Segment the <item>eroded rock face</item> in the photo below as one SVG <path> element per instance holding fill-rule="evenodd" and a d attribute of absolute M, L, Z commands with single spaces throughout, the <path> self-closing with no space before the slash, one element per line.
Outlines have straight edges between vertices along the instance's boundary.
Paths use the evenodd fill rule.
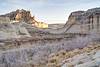
<path fill-rule="evenodd" d="M 74 39 L 71 41 L 69 40 L 68 42 L 66 39 L 64 40 L 65 39 L 57 40 L 58 39 L 54 40 L 50 41 L 52 40 L 43 41 L 45 40 L 38 40 L 38 42 L 32 41 L 33 43 L 31 44 L 30 42 L 26 43 L 23 43 L 21 46 L 18 46 L 17 44 L 15 49 L 13 45 L 12 47 L 11 44 L 7 45 L 9 44 L 4 45 L 2 42 L 0 45 L 1 47 L 5 46 L 4 47 L 1 51 L 0 56 L 0 65 L 4 64 L 5 65 L 11 67 L 11 66 L 16 67 L 18 66 L 15 65 L 19 64 L 17 65 L 22 65 L 18 67 L 25 66 L 24 65 L 24 63 L 26 67 L 28 63 L 30 66 L 31 64 L 36 65 L 43 65 L 41 64 L 45 65 L 43 67 L 47 67 L 49 66 L 46 66 L 48 57 L 51 53 L 56 53 L 61 50 L 71 50 L 77 48 L 81 48 L 89 44 L 86 44 L 91 41 L 87 41 L 87 37 L 84 37 L 84 40 L 80 38 Z M 43 66 L 35 66 L 37 67 L 41 67 Z M 9 46 L 10 45 L 10 49 L 8 48 Z M 22 45 L 24 45 L 23 47 Z M 25 44 L 26 46 L 25 48 Z M 15 66 L 13 66 L 14 64 Z M 51 65 L 50 67 L 52 67 Z M 63 55 L 63 52 L 62 53 Z"/>
<path fill-rule="evenodd" d="M 92 61 L 91 56 L 88 56 L 88 54 L 91 54 L 90 52 L 95 49 L 95 48 L 100 49 L 100 45 L 99 45 L 95 47 L 91 47 L 90 49 L 86 47 L 87 48 L 83 48 L 84 47 L 90 43 L 93 39 L 92 34 L 91 36 L 81 37 L 77 36 L 73 39 L 72 40 L 68 40 L 68 38 L 63 36 L 63 33 L 58 35 L 54 33 L 59 33 L 62 31 L 60 30 L 64 31 L 61 33 L 65 32 L 66 28 L 65 26 L 65 29 L 59 29 L 56 31 L 54 30 L 53 29 L 54 35 L 52 33 L 50 37 L 48 33 L 47 32 L 47 37 L 42 30 L 36 31 L 38 30 L 34 28 L 34 29 L 29 26 L 31 25 L 25 24 L 15 23 L 9 24 L 11 23 L 4 23 L 0 24 L 0 37 L 1 39 L 5 39 L 12 38 L 10 39 L 16 38 L 29 37 L 30 37 L 30 35 L 27 30 L 28 29 L 33 32 L 34 32 L 41 34 L 38 36 L 37 34 L 36 37 L 33 33 L 33 38 L 37 37 L 41 38 L 39 39 L 37 40 L 39 41 L 33 40 L 27 41 L 21 42 L 22 41 L 21 39 L 20 43 L 19 45 L 19 41 L 12 41 L 15 43 L 11 44 L 11 42 L 9 45 L 7 41 L 7 44 L 0 42 L 0 60 L 0 67 L 32 67 L 36 67 L 33 65 L 41 65 L 43 64 L 45 66 L 36 66 L 39 67 L 55 67 L 60 65 L 60 60 L 63 67 L 66 67 L 66 65 L 70 65 L 68 67 L 78 66 L 80 67 L 81 65 L 79 64 L 84 64 L 82 65 L 83 67 L 87 67 L 86 64 L 90 64 L 94 63 L 94 60 Z M 88 10 L 85 14 L 85 11 L 77 11 L 79 12 L 74 12 L 70 15 L 69 19 L 69 23 L 68 24 L 75 22 L 76 24 L 80 24 L 82 25 L 81 21 L 84 19 L 87 19 L 90 12 L 88 14 Z M 11 15 L 8 15 L 6 16 L 11 18 L 11 17 L 16 15 L 18 14 L 19 17 L 13 18 L 12 19 L 12 20 L 17 18 L 17 20 L 19 20 L 21 16 L 22 17 L 20 13 L 15 14 L 12 11 Z M 99 49 L 98 51 L 96 54 L 92 53 L 93 54 L 92 56 L 97 62 L 96 66 L 98 64 L 99 64 L 98 56 L 99 54 Z M 72 58 L 71 58 L 72 56 L 74 61 L 70 63 L 74 63 L 73 64 L 67 63 L 62 64 L 64 59 L 68 60 L 72 60 Z M 27 15 L 23 15 L 23 17 L 21 20 L 23 20 L 28 21 L 27 17 L 24 17 Z M 88 52 L 88 53 L 84 54 L 79 55 L 79 56 L 75 56 L 77 54 L 84 53 L 84 52 Z M 98 37 L 100 40 L 99 34 L 95 39 Z M 51 54 L 54 53 L 53 56 L 52 54 L 49 58 L 50 53 Z M 84 62 L 90 61 L 92 62 L 86 63 Z M 62 37 L 64 37 L 61 40 L 60 38 Z M 58 38 L 58 39 L 55 37 L 56 35 Z M 29 12 L 28 15 L 30 18 Z M 42 34 L 44 34 L 44 36 L 41 35 Z M 58 53 L 58 51 L 62 51 L 60 52 Z M 81 52 L 82 47 L 83 49 Z M 71 50 L 72 50 L 74 51 L 68 51 Z M 74 27 L 75 29 L 77 28 L 75 27 Z M 42 39 L 43 37 L 45 38 L 43 39 Z M 16 42 L 18 43 L 16 44 L 15 42 Z M 56 56 L 55 53 L 56 53 L 57 53 Z M 23 11 L 22 13 L 24 14 Z M 79 19 L 80 16 L 80 21 Z M 77 49 L 75 50 L 72 49 Z M 65 59 L 68 58 L 70 59 Z M 78 64 L 80 65 L 75 65 Z M 74 21 L 73 19 L 74 17 Z M 97 23 L 96 21 L 95 23 Z M 86 22 L 85 24 L 87 24 Z M 74 55 L 75 57 L 73 57 Z M 50 60 L 50 64 L 49 62 Z M 25 18 L 27 19 L 24 19 Z M 46 39 L 47 38 L 49 39 Z M 84 58 L 86 59 L 83 59 Z M 59 32 L 58 31 L 59 30 Z"/>
<path fill-rule="evenodd" d="M 80 22 L 81 17 L 82 19 L 81 15 L 85 12 L 83 11 L 75 11 L 77 12 L 72 12 L 69 17 L 68 20 L 68 22 L 76 22 L 76 23 Z"/>
<path fill-rule="evenodd" d="M 92 8 L 94 9 L 89 9 L 86 11 L 76 11 L 71 13 L 66 24 L 65 25 L 65 29 L 67 25 L 72 25 L 73 23 L 73 25 L 70 29 L 66 31 L 66 32 L 78 33 L 76 32 L 82 33 L 86 33 L 93 32 L 97 33 L 100 32 L 100 8 Z M 74 31 L 75 32 L 73 32 L 73 31 Z"/>
<path fill-rule="evenodd" d="M 0 17 L 9 17 L 11 21 L 12 20 L 15 20 L 28 22 L 30 21 L 31 18 L 32 20 L 31 16 L 30 11 L 28 11 L 21 9 L 23 10 L 17 10 L 4 15 L 0 15 Z"/>
<path fill-rule="evenodd" d="M 24 22 L 30 24 L 31 24 L 35 27 L 40 28 L 48 28 L 48 24 L 43 22 L 36 21 L 34 16 L 31 16 L 31 15 L 30 11 L 27 11 L 23 9 L 21 10 L 18 9 L 18 10 L 8 13 L 4 15 L 0 15 L 0 17 L 2 17 L 0 20 L 0 21 L 3 20 L 8 21 L 7 17 L 8 18 L 9 18 L 10 21 L 8 23 L 11 21 L 13 22 L 10 23 L 20 22 Z"/>
<path fill-rule="evenodd" d="M 21 27 L 20 25 L 15 25 L 8 23 L 0 23 L 0 38 L 1 40 L 4 39 L 19 38 L 24 37 L 30 37 L 30 35 L 25 27 Z"/>
<path fill-rule="evenodd" d="M 8 17 L 0 17 L 0 23 L 9 23 L 10 22 L 10 18 Z"/>
<path fill-rule="evenodd" d="M 100 8 L 92 8 L 94 9 L 89 9 L 86 11 L 76 11 L 71 13 L 68 19 L 69 23 L 70 22 L 75 18 L 74 22 L 77 23 L 82 23 L 80 24 L 84 23 L 82 24 L 87 23 L 87 25 L 89 21 L 89 17 L 90 17 L 94 16 L 92 17 L 95 18 L 95 16 L 100 16 Z M 94 23 L 96 21 L 98 21 L 94 19 Z M 87 22 L 87 20 L 88 20 L 88 21 Z"/>

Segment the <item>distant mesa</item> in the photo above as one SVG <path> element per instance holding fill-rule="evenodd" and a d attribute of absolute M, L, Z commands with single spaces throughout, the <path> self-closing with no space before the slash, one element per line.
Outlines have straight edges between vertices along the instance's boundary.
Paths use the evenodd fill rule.
<path fill-rule="evenodd" d="M 0 21 L 3 22 L 1 21 L 8 22 L 12 21 L 13 23 L 18 22 L 25 22 L 31 24 L 36 27 L 41 28 L 48 28 L 48 24 L 44 23 L 45 22 L 40 22 L 36 21 L 34 15 L 32 18 L 30 11 L 27 11 L 23 9 L 19 10 L 18 8 L 18 10 L 8 13 L 4 15 L 0 15 Z"/>

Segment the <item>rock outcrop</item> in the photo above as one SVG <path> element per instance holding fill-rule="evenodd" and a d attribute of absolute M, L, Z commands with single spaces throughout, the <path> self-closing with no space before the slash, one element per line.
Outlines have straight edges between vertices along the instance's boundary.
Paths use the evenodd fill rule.
<path fill-rule="evenodd" d="M 7 17 L 0 17 L 0 23 L 9 23 L 10 21 L 11 20 Z"/>
<path fill-rule="evenodd" d="M 95 67 L 100 65 L 100 43 L 100 34 L 94 32 L 91 34 L 90 34 L 92 30 L 95 29 L 99 29 L 99 26 L 97 26 L 99 19 L 98 21 L 98 16 L 97 11 L 98 13 L 100 12 L 99 8 L 95 9 L 91 9 L 86 11 L 79 11 L 71 13 L 70 17 L 69 15 L 69 19 L 67 22 L 64 26 L 64 27 L 57 29 L 39 29 L 35 27 L 34 27 L 27 21 L 33 21 L 34 18 L 31 17 L 30 12 L 24 12 L 24 10 L 20 11 L 11 12 L 11 14 L 8 14 L 0 16 L 2 18 L 3 18 L 7 17 L 8 19 L 3 19 L 1 24 L 0 22 L 0 67 L 83 67 L 91 67 L 95 66 Z M 79 34 L 75 35 L 75 33 L 80 33 L 80 31 L 83 32 L 82 28 L 83 29 L 85 29 L 89 34 L 87 35 L 83 35 L 83 36 Z M 8 21 L 9 20 L 16 20 L 20 21 L 20 23 L 2 23 L 6 20 Z M 24 22 L 21 22 L 22 20 Z M 91 16 L 92 14 L 92 18 Z M 95 24 L 96 22 L 96 26 Z M 69 36 L 70 34 L 70 38 Z M 25 17 L 26 16 L 28 17 Z M 92 66 L 89 66 L 90 65 Z"/>
<path fill-rule="evenodd" d="M 8 23 L 0 23 L 0 40 L 4 39 L 4 40 L 13 38 L 17 38 L 26 37 L 30 37 L 30 35 L 25 27 L 23 27 L 19 24 L 20 25 L 16 25 Z"/>
<path fill-rule="evenodd" d="M 32 18 L 30 11 L 27 11 L 23 9 L 21 10 L 18 9 L 18 10 L 8 13 L 4 15 L 0 15 L 0 17 L 4 18 L 9 18 L 10 21 L 13 21 L 13 23 L 16 22 L 27 22 L 25 23 L 31 24 L 36 27 L 41 28 L 48 28 L 48 24 L 47 24 L 43 22 L 36 21 L 34 15 Z M 6 20 L 8 19 L 4 19 Z"/>
<path fill-rule="evenodd" d="M 4 15 L 0 15 L 0 17 L 7 17 L 11 19 L 9 20 L 16 20 L 20 21 L 29 22 L 32 18 L 34 21 L 34 17 L 31 17 L 30 11 L 22 10 L 24 9 L 20 10 L 18 8 L 18 10 L 8 13 Z"/>
<path fill-rule="evenodd" d="M 72 23 L 75 24 L 68 30 L 66 32 L 73 32 L 73 33 L 75 32 L 76 33 L 76 32 L 85 33 L 86 32 L 86 33 L 93 32 L 93 31 L 97 33 L 100 32 L 100 8 L 93 8 L 93 9 L 88 9 L 87 11 L 76 11 L 71 13 L 66 24 L 65 24 L 65 28 L 68 24 L 71 25 Z M 73 31 L 75 31 L 73 32 Z"/>

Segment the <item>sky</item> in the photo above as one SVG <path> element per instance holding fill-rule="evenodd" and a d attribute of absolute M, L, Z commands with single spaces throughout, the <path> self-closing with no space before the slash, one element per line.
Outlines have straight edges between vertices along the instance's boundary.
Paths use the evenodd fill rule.
<path fill-rule="evenodd" d="M 68 16 L 69 16 L 71 12 L 81 10 L 87 11 L 86 10 L 91 8 L 100 7 L 100 0 L 0 0 L 0 14 L 10 13 L 8 12 L 14 11 L 18 9 L 23 9 L 31 11 L 32 16 L 35 16 L 35 18 L 37 21 L 41 21 L 49 24 L 55 23 L 53 24 L 58 23 L 66 23 L 67 19 L 68 21 Z"/>

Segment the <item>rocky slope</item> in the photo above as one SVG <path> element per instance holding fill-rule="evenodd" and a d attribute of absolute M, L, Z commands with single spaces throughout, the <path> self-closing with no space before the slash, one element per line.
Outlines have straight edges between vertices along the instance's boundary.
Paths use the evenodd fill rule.
<path fill-rule="evenodd" d="M 88 38 L 84 37 L 86 38 L 82 41 L 82 39 L 80 43 L 79 40 L 82 38 L 78 38 L 76 41 L 75 39 L 71 41 L 69 40 L 66 39 L 68 38 L 59 40 L 58 39 L 54 40 L 56 39 L 52 40 L 47 40 L 35 41 L 23 43 L 23 45 L 11 44 L 7 43 L 9 44 L 0 43 L 1 47 L 0 52 L 1 50 L 0 57 L 0 67 L 4 67 L 2 66 L 8 67 L 6 66 L 11 67 L 19 67 L 23 66 L 24 67 L 24 65 L 28 67 L 27 65 L 29 65 L 29 67 L 35 66 L 36 67 L 42 67 L 43 64 L 43 67 L 48 67 L 46 66 L 48 57 L 51 53 L 55 53 L 61 50 L 70 50 L 72 49 L 86 47 L 84 46 L 88 45 L 89 42 L 86 40 L 84 40 Z"/>
<path fill-rule="evenodd" d="M 100 65 L 100 44 L 98 43 L 93 44 L 92 42 L 92 44 L 87 46 L 87 47 L 81 49 L 77 49 L 70 51 L 68 51 L 62 50 L 57 53 L 53 54 L 50 55 L 48 61 L 48 65 L 47 63 L 48 67 L 99 67 Z"/>
<path fill-rule="evenodd" d="M 8 23 L 0 23 L 0 40 L 4 39 L 3 40 L 14 38 L 18 38 L 25 37 L 30 37 L 30 35 L 26 28 L 24 27 L 19 26 L 21 25 L 16 25 Z"/>
<path fill-rule="evenodd" d="M 82 33 L 78 32 L 74 33 L 76 32 L 71 33 L 73 32 L 67 32 L 74 26 L 74 27 L 76 30 L 72 30 L 75 31 L 77 30 L 77 25 L 75 24 L 80 24 L 83 19 L 87 19 L 88 15 L 91 13 L 93 13 L 95 16 L 95 12 L 99 11 L 99 9 L 90 9 L 92 10 L 74 12 L 69 16 L 69 20 L 68 21 L 64 26 L 64 27 L 57 29 L 41 29 L 37 28 L 26 22 L 14 23 L 0 23 L 0 67 L 83 67 L 95 67 L 100 65 L 98 60 L 100 56 L 99 57 L 100 45 L 100 34 L 96 32 L 92 31 L 87 34 L 83 35 Z M 80 17 L 81 19 L 80 23 L 79 20 L 79 18 L 77 22 L 76 23 L 76 19 Z M 10 16 L 9 15 L 8 13 L 7 15 L 3 15 L 2 17 L 6 16 Z M 11 16 L 12 15 L 16 14 L 12 12 Z M 87 66 L 90 65 L 92 66 Z M 81 31 L 80 29 L 79 31 Z M 78 25 L 79 26 L 81 25 Z"/>

